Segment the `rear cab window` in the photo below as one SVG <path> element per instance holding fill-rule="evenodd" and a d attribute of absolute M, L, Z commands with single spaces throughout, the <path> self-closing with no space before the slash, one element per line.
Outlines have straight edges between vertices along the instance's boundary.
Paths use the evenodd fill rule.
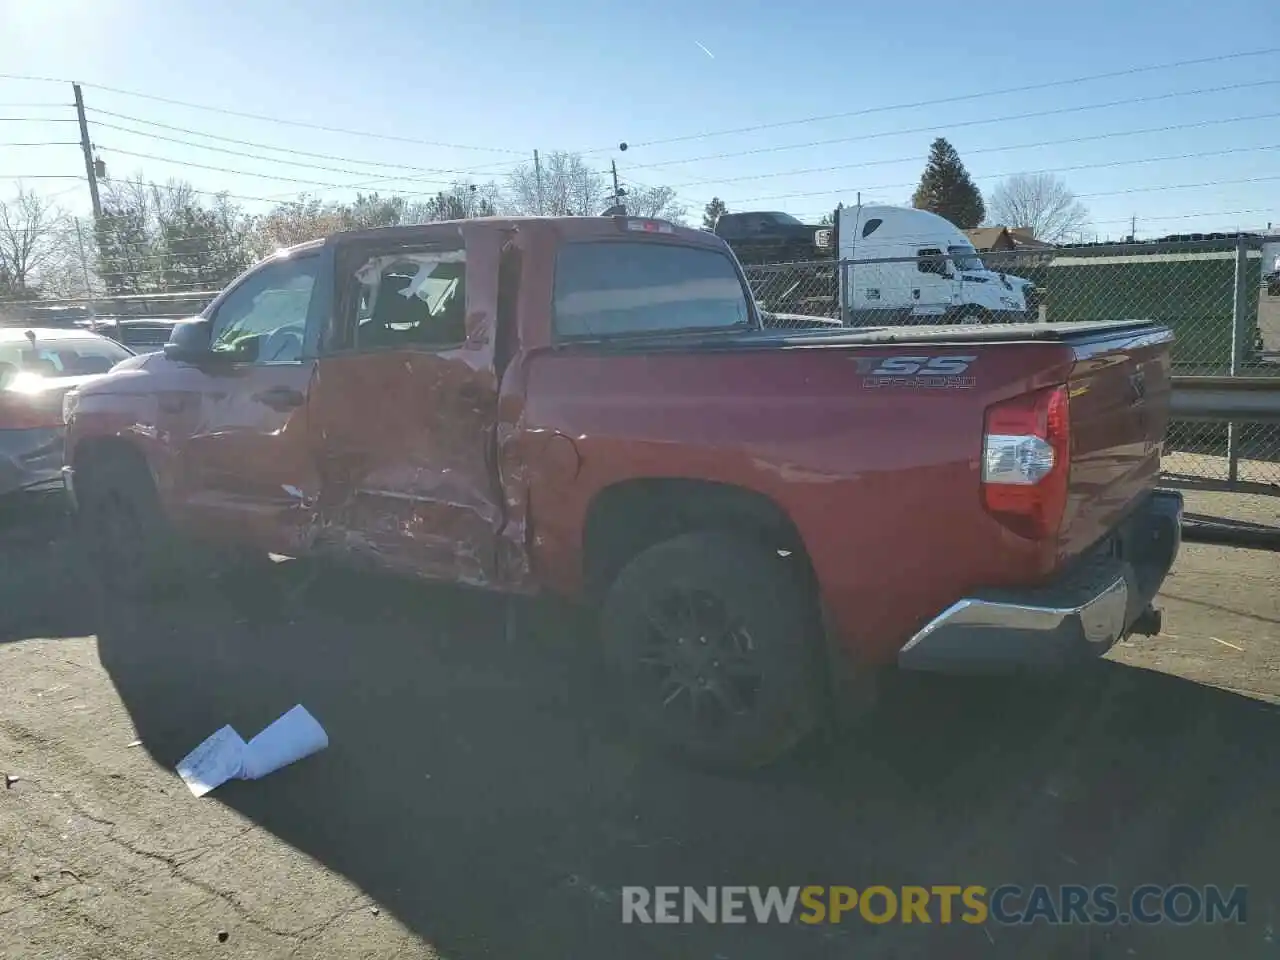
<path fill-rule="evenodd" d="M 653 334 L 744 329 L 755 325 L 743 283 L 734 262 L 720 249 L 643 241 L 587 241 L 565 243 L 557 254 L 554 302 L 554 332 L 557 340 L 599 339 Z"/>

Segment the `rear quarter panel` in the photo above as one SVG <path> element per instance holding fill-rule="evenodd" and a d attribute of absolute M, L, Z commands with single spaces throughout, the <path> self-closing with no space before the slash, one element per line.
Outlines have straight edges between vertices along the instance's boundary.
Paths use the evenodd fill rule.
<path fill-rule="evenodd" d="M 889 661 L 914 629 L 969 590 L 986 585 L 1015 585 L 1043 580 L 1056 564 L 1055 546 L 1020 539 L 989 518 L 980 504 L 980 456 L 984 408 L 999 399 L 1066 380 L 1072 352 L 1060 343 L 946 346 L 752 349 L 625 353 L 578 347 L 536 353 L 521 360 L 527 389 L 523 419 L 533 531 L 531 558 L 538 577 L 555 589 L 572 595 L 582 589 L 582 534 L 592 499 L 612 484 L 636 478 L 696 478 L 737 485 L 770 496 L 792 519 L 804 541 L 837 632 L 852 652 L 868 661 Z M 962 385 L 920 386 L 910 378 L 878 378 L 862 373 L 873 361 L 906 356 L 974 356 Z"/>

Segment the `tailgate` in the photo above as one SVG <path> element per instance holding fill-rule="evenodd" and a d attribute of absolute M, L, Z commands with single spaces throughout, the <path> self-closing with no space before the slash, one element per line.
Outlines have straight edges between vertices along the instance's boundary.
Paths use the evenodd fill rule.
<path fill-rule="evenodd" d="M 1168 423 L 1171 394 L 1171 348 L 1174 336 L 1166 327 L 1139 331 L 1121 330 L 1073 343 L 1074 363 L 1068 382 L 1071 459 L 1068 496 L 1059 538 L 1059 557 L 1064 560 L 1080 554 L 1112 531 L 1143 495 L 1157 486 L 1162 448 Z"/>

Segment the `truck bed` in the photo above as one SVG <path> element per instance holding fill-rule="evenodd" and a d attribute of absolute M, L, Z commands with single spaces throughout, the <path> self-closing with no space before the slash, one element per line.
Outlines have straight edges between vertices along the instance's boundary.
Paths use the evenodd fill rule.
<path fill-rule="evenodd" d="M 1111 533 L 1156 485 L 1168 413 L 1170 333 L 1155 322 L 1124 321 L 1099 323 L 924 326 L 798 331 L 752 330 L 705 335 L 642 336 L 567 344 L 529 358 L 525 415 L 529 430 L 575 438 L 575 481 L 534 480 L 532 500 L 557 506 L 543 513 L 542 540 L 533 560 L 543 569 L 564 566 L 553 553 L 570 548 L 595 493 L 621 479 L 687 477 L 755 490 L 781 506 L 799 531 L 840 628 L 869 659 L 889 659 L 921 621 L 976 590 L 1042 586 Z M 1004 525 L 983 508 L 984 419 L 990 410 L 1015 398 L 1057 388 L 1069 391 L 1069 445 L 1065 508 L 1053 534 L 1032 538 Z"/>
<path fill-rule="evenodd" d="M 599 340 L 575 342 L 605 345 L 612 350 L 671 348 L 685 350 L 694 348 L 723 349 L 817 347 L 881 346 L 903 344 L 937 344 L 1036 342 L 1041 343 L 1074 343 L 1131 330 L 1136 333 L 1159 327 L 1157 322 L 1144 320 L 1082 321 L 1063 323 L 970 324 L 816 328 L 801 330 L 776 329 L 746 330 L 736 333 L 702 333 L 603 337 Z"/>

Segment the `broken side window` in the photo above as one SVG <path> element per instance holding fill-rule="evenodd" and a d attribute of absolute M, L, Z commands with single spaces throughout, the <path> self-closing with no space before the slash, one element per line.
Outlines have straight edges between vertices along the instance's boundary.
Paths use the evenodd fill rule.
<path fill-rule="evenodd" d="M 466 339 L 465 253 L 461 251 L 406 253 L 377 257 L 366 262 L 354 275 L 358 285 L 354 345 L 356 349 L 373 349 L 402 346 L 415 346 L 437 349 L 460 347 Z"/>

